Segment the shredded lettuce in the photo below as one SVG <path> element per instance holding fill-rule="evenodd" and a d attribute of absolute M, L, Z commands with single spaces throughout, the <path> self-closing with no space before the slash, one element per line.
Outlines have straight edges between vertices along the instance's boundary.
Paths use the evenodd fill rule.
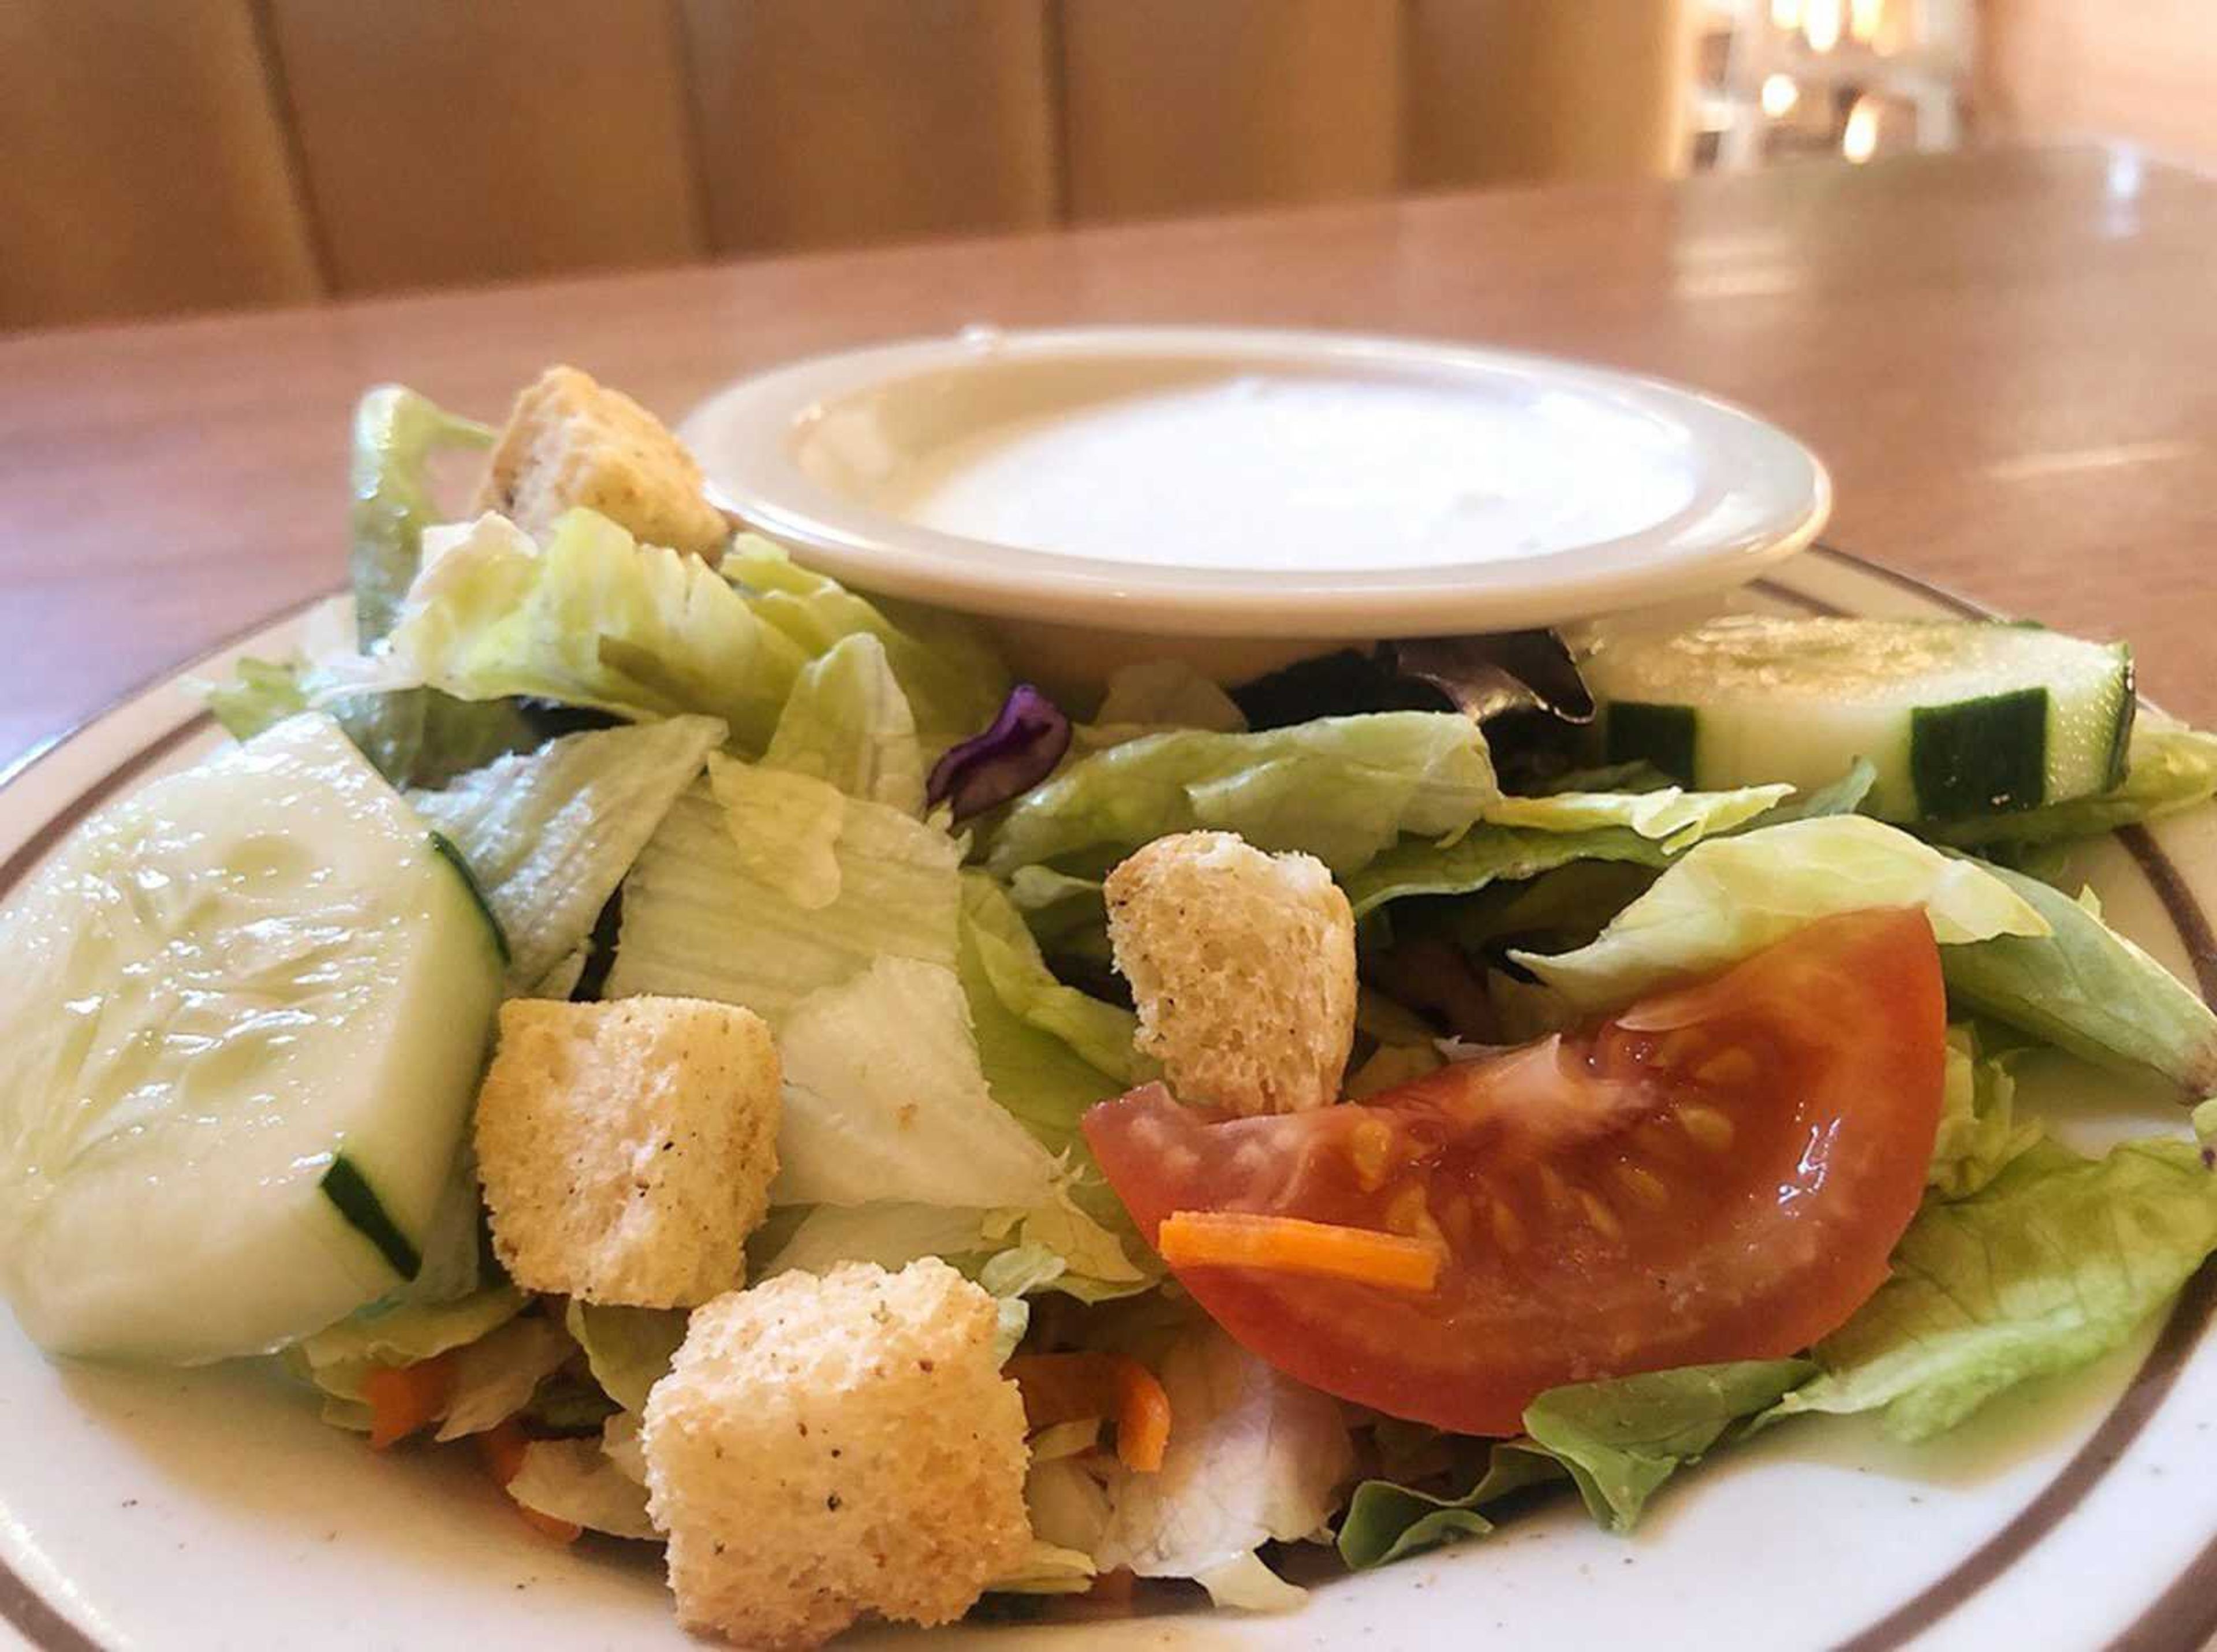
<path fill-rule="evenodd" d="M 687 1311 L 588 1303 L 571 1298 L 565 1304 L 564 1322 L 569 1335 L 584 1352 L 594 1379 L 615 1404 L 633 1415 L 642 1411 L 650 1389 L 669 1370 L 673 1356 L 685 1336 L 689 1317 Z"/>
<path fill-rule="evenodd" d="M 238 662 L 232 679 L 206 686 L 205 699 L 209 711 L 232 738 L 243 743 L 268 728 L 309 708 L 307 695 L 301 684 L 301 668 L 297 661 L 275 662 L 247 656 Z"/>
<path fill-rule="evenodd" d="M 1090 1588 L 1097 1572 L 1090 1556 L 1080 1550 L 1059 1547 L 1034 1538 L 1016 1568 L 985 1586 L 987 1593 L 1059 1594 L 1082 1593 Z"/>
<path fill-rule="evenodd" d="M 1960 1198 L 1985 1187 L 2004 1166 L 2043 1137 L 2041 1125 L 2016 1119 L 2014 1105 L 2015 1084 L 2008 1055 L 1981 1057 L 1977 1031 L 1967 1025 L 1948 1029 L 1943 1105 L 1927 1185 L 1942 1197 Z"/>
<path fill-rule="evenodd" d="M 2151 1069 L 2196 1098 L 2217 1092 L 2217 1014 L 2194 992 L 2130 940 L 2109 928 L 2095 909 L 2019 872 L 1993 866 L 1985 872 L 2040 915 L 2048 932 L 2024 937 L 2022 931 L 1953 950 L 1944 957 L 1949 991 L 1970 1007 L 2099 1065 L 2127 1070 Z"/>
<path fill-rule="evenodd" d="M 639 542 L 608 519 L 581 508 L 565 514 L 543 548 L 501 517 L 483 517 L 415 580 L 384 643 L 350 665 L 330 668 L 331 689 L 369 690 L 431 686 L 463 701 L 533 696 L 639 720 L 693 713 L 719 717 L 744 751 L 763 751 L 807 656 L 787 634 L 758 616 L 744 598 L 702 560 Z"/>
<path fill-rule="evenodd" d="M 369 1425 L 363 1383 L 375 1369 L 415 1364 L 477 1341 L 519 1315 L 529 1300 L 513 1287 L 502 1285 L 454 1302 L 373 1306 L 302 1340 L 286 1351 L 285 1362 L 297 1375 L 314 1383 L 328 1397 L 324 1417 L 340 1426 L 366 1430 Z"/>
<path fill-rule="evenodd" d="M 802 670 L 779 718 L 763 758 L 764 766 L 813 777 L 846 795 L 921 816 L 924 807 L 925 764 L 914 714 L 892 670 L 883 642 L 874 634 L 859 633 L 842 639 Z"/>
<path fill-rule="evenodd" d="M 991 839 L 987 864 L 998 875 L 1078 855 L 1105 863 L 1161 835 L 1204 827 L 1237 832 L 1260 848 L 1310 851 L 1343 876 L 1365 865 L 1403 835 L 1438 836 L 1467 828 L 1499 794 L 1483 734 L 1467 719 L 1454 714 L 1406 712 L 1321 719 L 1256 734 L 1183 731 L 1146 736 L 1084 758 L 1011 805 Z"/>
<path fill-rule="evenodd" d="M 792 1271 L 819 1275 L 843 1263 L 868 1262 L 893 1272 L 922 1258 L 964 1259 L 986 1251 L 984 1227 L 987 1213 L 981 1209 L 902 1201 L 874 1201 L 853 1204 L 822 1204 L 808 1209 L 769 1260 L 756 1273 L 756 1283 Z"/>
<path fill-rule="evenodd" d="M 705 998 L 750 1008 L 776 1028 L 808 994 L 849 981 L 881 956 L 953 967 L 956 960 L 960 848 L 944 832 L 885 805 L 843 797 L 833 820 L 823 804 L 842 795 L 805 777 L 718 761 L 722 795 L 760 796 L 766 806 L 749 817 L 758 826 L 768 822 L 767 800 L 782 796 L 818 833 L 837 833 L 823 845 L 837 872 L 837 892 L 827 903 L 806 905 L 789 892 L 797 882 L 809 900 L 821 896 L 790 864 L 751 872 L 743 860 L 731 820 L 710 783 L 698 783 L 667 814 L 623 884 L 623 909 L 616 954 L 605 989 L 609 998 L 649 993 Z M 782 832 L 790 847 L 799 834 Z"/>
<path fill-rule="evenodd" d="M 781 1169 L 771 1191 L 775 1203 L 854 1204 L 885 1200 L 986 1208 L 1043 1206 L 1053 1202 L 1057 1166 L 1051 1154 L 989 1093 L 959 979 L 947 966 L 891 956 L 877 957 L 861 974 L 809 995 L 789 1012 L 779 1036 L 786 1088 L 778 1146 Z"/>
<path fill-rule="evenodd" d="M 460 850 L 505 935 L 510 952 L 509 992 L 531 993 L 588 937 L 601 910 L 680 794 L 698 777 L 708 754 L 726 739 L 726 726 L 713 718 L 682 716 L 656 723 L 577 733 L 553 739 L 532 754 L 505 756 L 436 791 L 411 794 L 413 807 Z"/>
<path fill-rule="evenodd" d="M 542 1381 L 563 1366 L 577 1351 L 577 1346 L 560 1324 L 535 1314 L 516 1317 L 460 1347 L 456 1354 L 454 1388 L 442 1412 L 436 1439 L 448 1441 L 488 1431 L 526 1408 Z"/>
<path fill-rule="evenodd" d="M 374 641 L 390 631 L 420 566 L 422 532 L 444 517 L 430 492 L 429 468 L 431 457 L 442 449 L 483 449 L 491 446 L 495 433 L 482 424 L 448 413 L 423 396 L 402 386 L 387 384 L 373 388 L 356 405 L 353 429 L 350 572 L 358 634 L 364 641 Z"/>
<path fill-rule="evenodd" d="M 2135 722 L 2129 746 L 2127 775 L 2121 785 L 2099 795 L 2011 813 L 1989 813 L 1964 819 L 1918 824 L 1914 829 L 1936 841 L 1966 847 L 1998 844 L 2039 844 L 2094 835 L 2120 826 L 2158 819 L 2203 802 L 2217 794 L 2217 734 L 2195 730 L 2143 709 Z"/>
<path fill-rule="evenodd" d="M 488 428 L 448 413 L 403 386 L 374 387 L 358 404 L 354 423 L 350 529 L 351 618 L 344 640 L 349 652 L 386 636 L 425 558 L 425 535 L 444 516 L 431 492 L 430 463 L 442 449 L 483 449 L 493 438 Z M 412 685 L 395 692 L 355 696 L 330 706 L 358 747 L 396 785 L 431 784 L 528 741 L 528 727 L 514 707 L 495 702 L 474 705 Z M 311 644 L 306 650 L 311 667 L 319 665 L 327 650 Z"/>
<path fill-rule="evenodd" d="M 2028 1379 L 2076 1369 L 2119 1345 L 2217 1251 L 2217 1181 L 2192 1142 L 2159 1138 L 2122 1143 L 2100 1160 L 2085 1159 L 2051 1140 L 2021 1153 L 1982 1188 L 1961 1199 L 1928 1201 L 1894 1252 L 1892 1277 L 1855 1315 L 1814 1350 L 1822 1373 L 1786 1395 L 1763 1420 L 1800 1413 L 1880 1412 L 1887 1432 L 1905 1441 L 1920 1441 L 1952 1427 L 1994 1395 Z"/>
<path fill-rule="evenodd" d="M 1353 1448 L 1337 1402 L 1275 1371 L 1210 1325 L 1182 1338 L 1170 1350 L 1159 1371 L 1175 1418 L 1163 1466 L 1154 1474 L 1116 1470 L 1105 1486 L 1108 1519 L 1090 1550 L 1102 1571 L 1127 1566 L 1141 1576 L 1194 1578 L 1202 1582 L 1220 1605 L 1259 1609 L 1287 1605 L 1300 1593 L 1269 1574 L 1253 1554 L 1266 1539 L 1298 1540 L 1313 1537 L 1325 1526 L 1354 1467 Z"/>
<path fill-rule="evenodd" d="M 540 1514 L 592 1531 L 629 1539 L 658 1540 L 662 1537 L 647 1515 L 647 1489 L 615 1463 L 601 1441 L 590 1439 L 534 1439 L 527 1445 L 519 1470 L 506 1484 L 508 1494 L 521 1506 Z"/>
<path fill-rule="evenodd" d="M 1701 839 L 1799 820 L 1852 813 L 1869 787 L 1874 770 L 1861 760 L 1841 781 L 1803 795 L 1782 784 L 1714 793 L 1686 792 L 1667 783 L 1645 790 L 1598 790 L 1583 787 L 1638 778 L 1636 764 L 1580 777 L 1583 789 L 1532 796 L 1505 795 L 1485 807 L 1481 823 L 1440 843 L 1405 838 L 1343 881 L 1356 913 L 1362 916 L 1394 900 L 1417 895 L 1470 894 L 1495 885 L 1543 878 L 1551 872 L 1596 862 L 1658 869 Z M 1624 881 L 1638 871 L 1609 877 L 1609 890 L 1625 890 L 1609 911 L 1632 898 Z"/>
<path fill-rule="evenodd" d="M 1701 843 L 1688 851 L 1586 947 L 1553 956 L 1513 951 L 1516 961 L 1585 1011 L 1611 1010 L 1654 988 L 1724 969 L 1824 916 L 1878 906 L 1922 906 L 1939 941 L 1951 949 L 1997 936 L 2046 937 L 2050 923 L 2028 898 L 1984 867 L 1941 853 L 1900 830 L 1854 814 L 1802 820 Z"/>
<path fill-rule="evenodd" d="M 1392 901 L 1414 896 L 1470 894 L 1498 883 L 1533 879 L 1559 868 L 1595 862 L 1617 862 L 1658 869 L 1668 863 L 1667 849 L 1627 826 L 1607 826 L 1581 830 L 1542 830 L 1482 823 L 1447 844 L 1406 838 L 1341 881 L 1356 917 L 1362 918 Z"/>
<path fill-rule="evenodd" d="M 1504 795 L 1485 807 L 1484 820 L 1497 825 L 1562 832 L 1583 832 L 1603 827 L 1625 827 L 1674 851 L 1701 838 L 1732 829 L 1773 809 L 1795 791 L 1791 785 L 1775 784 L 1718 792 L 1687 792 L 1674 785 L 1646 792 L 1626 793 L 1589 791 L 1559 792 L 1543 796 Z"/>
<path fill-rule="evenodd" d="M 818 1205 L 810 1209 L 758 1275 L 764 1279 L 788 1271 L 818 1273 L 845 1262 L 872 1262 L 892 1272 L 927 1255 L 944 1259 L 1004 1302 L 1052 1290 L 1091 1302 L 1130 1295 L 1153 1285 L 1160 1276 L 1133 1265 L 1119 1238 L 1064 1202 L 1033 1210 L 997 1210 L 880 1201 L 858 1205 Z"/>
<path fill-rule="evenodd" d="M 710 789 L 724 813 L 724 822 L 743 875 L 802 913 L 812 913 L 833 904 L 842 893 L 844 875 L 837 848 L 843 835 L 848 802 L 846 795 L 825 781 L 766 766 L 746 765 L 719 757 L 709 764 Z"/>
<path fill-rule="evenodd" d="M 1244 713 L 1219 684 L 1184 661 L 1171 659 L 1138 662 L 1119 669 L 1110 678 L 1092 726 L 1080 735 L 1090 749 L 1168 729 L 1195 729 L 1223 733 L 1244 732 L 1248 726 Z"/>
<path fill-rule="evenodd" d="M 950 614 L 922 614 L 871 603 L 827 578 L 797 566 L 775 544 L 754 534 L 737 536 L 722 563 L 723 575 L 744 589 L 750 609 L 781 634 L 806 659 L 827 654 L 840 640 L 858 634 L 875 638 L 908 704 L 925 761 L 991 722 L 1010 686 L 1005 666 L 974 626 Z"/>

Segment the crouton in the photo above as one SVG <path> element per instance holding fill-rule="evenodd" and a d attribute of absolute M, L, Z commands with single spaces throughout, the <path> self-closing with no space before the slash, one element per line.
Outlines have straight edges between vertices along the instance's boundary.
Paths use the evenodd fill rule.
<path fill-rule="evenodd" d="M 1139 1013 L 1138 1046 L 1160 1060 L 1171 1088 L 1183 1099 L 1246 1115 L 1300 1111 L 1333 1103 L 1351 1049 L 1357 993 L 1353 917 L 1348 902 L 1323 863 L 1305 854 L 1264 855 L 1233 833 L 1200 832 L 1158 838 L 1120 863 L 1106 880 L 1108 927 L 1117 968 L 1133 987 Z"/>
<path fill-rule="evenodd" d="M 702 474 L 692 456 L 660 422 L 629 398 L 602 387 L 575 368 L 557 365 L 520 393 L 493 452 L 475 509 L 501 512 L 534 535 L 543 535 L 565 510 L 586 506 L 612 519 L 640 540 L 715 561 L 731 535 L 731 527 L 704 496 Z"/>
<path fill-rule="evenodd" d="M 478 1100 L 475 1142 L 496 1251 L 516 1284 L 529 1290 L 571 1296 L 590 1302 L 658 1308 L 694 1306 L 734 1287 L 744 1278 L 744 1241 L 766 1214 L 781 1110 L 780 1066 L 769 1028 L 750 1011 L 700 1000 L 641 996 L 600 1005 L 517 999 L 501 1006 L 498 1048 Z"/>
<path fill-rule="evenodd" d="M 1026 1424 L 1018 1388 L 1001 1376 L 994 1347 L 995 1299 L 935 1258 L 890 1274 L 873 1264 L 846 1264 L 820 1277 L 791 1271 L 696 1309 L 670 1372 L 652 1389 L 642 1422 L 651 1518 L 668 1536 L 668 1573 L 681 1622 L 755 1649 L 813 1648 L 867 1612 L 929 1626 L 954 1620 L 1028 1552 Z"/>

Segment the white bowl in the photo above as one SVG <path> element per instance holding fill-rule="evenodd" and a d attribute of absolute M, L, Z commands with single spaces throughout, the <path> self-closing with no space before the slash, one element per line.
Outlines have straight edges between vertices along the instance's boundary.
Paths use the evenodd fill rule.
<path fill-rule="evenodd" d="M 1110 328 L 1007 333 L 982 329 L 807 360 L 726 387 L 682 424 L 720 504 L 853 586 L 987 616 L 1020 668 L 1054 683 L 1089 682 L 1136 655 L 1183 653 L 1226 680 L 1345 640 L 1547 626 L 1736 585 L 1809 542 L 1830 513 L 1830 479 L 1806 447 L 1741 409 L 1661 381 L 1548 358 L 1444 343 L 1325 333 L 1191 328 Z"/>

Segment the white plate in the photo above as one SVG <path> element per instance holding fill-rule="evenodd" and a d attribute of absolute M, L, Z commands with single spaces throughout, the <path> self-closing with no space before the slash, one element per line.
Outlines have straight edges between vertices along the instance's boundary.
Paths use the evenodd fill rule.
<path fill-rule="evenodd" d="M 1745 411 L 1675 385 L 1559 360 L 1446 343 L 1326 333 L 1192 328 L 1106 328 L 1004 333 L 989 329 L 815 358 L 727 387 L 681 425 L 721 503 L 851 585 L 1028 625 L 1160 638 L 1372 638 L 1541 626 L 1738 584 L 1813 540 L 1830 510 L 1828 475 L 1806 447 Z"/>
<path fill-rule="evenodd" d="M 2130 1348 L 2069 1380 L 2004 1398 L 1954 1437 L 1914 1452 L 1890 1446 L 1861 1421 L 1813 1419 L 1777 1430 L 1674 1482 L 1633 1538 L 1603 1535 L 1568 1501 L 1535 1511 L 1486 1541 L 1317 1587 L 1299 1615 L 1253 1620 L 1193 1612 L 1029 1630 L 968 1626 L 919 1643 L 973 1652 L 1022 1643 L 1084 1652 L 1275 1652 L 1288 1647 L 1620 1646 L 1654 1652 L 1750 1647 L 2094 1648 L 2130 1630 L 2152 1652 L 2200 1647 L 2217 1618 L 2217 1476 L 2208 1472 L 2217 1403 L 2217 1340 L 2206 1339 L 2217 1278 L 2207 1272 Z M 610 1542 L 559 1550 L 533 1536 L 464 1454 L 377 1456 L 318 1422 L 308 1398 L 257 1366 L 138 1375 L 50 1364 L 0 1315 L 0 1618 L 45 1649 L 533 1647 L 535 1652 L 695 1646 L 674 1626 L 652 1552 Z M 19 770 L 0 792 L 0 891 L 15 885 L 53 839 L 90 808 L 213 743 L 208 723 L 174 680 L 139 695 Z M 2217 818 L 2206 810 L 2098 849 L 2086 867 L 2112 919 L 2175 969 L 2217 987 L 2217 950 L 2202 909 L 2217 906 Z M 1771 606 L 1894 614 L 1945 612 L 1946 599 L 1831 554 L 1811 554 L 1781 569 L 1747 600 Z M 229 651 L 269 653 L 287 646 L 290 618 Z M 2136 1129 L 2179 1127 L 2158 1105 L 2125 1118 Z"/>

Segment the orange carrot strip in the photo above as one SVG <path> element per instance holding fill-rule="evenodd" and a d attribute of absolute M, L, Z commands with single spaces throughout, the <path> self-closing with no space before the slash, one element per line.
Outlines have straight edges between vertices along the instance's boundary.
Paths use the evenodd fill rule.
<path fill-rule="evenodd" d="M 370 1445 L 380 1451 L 435 1421 L 447 1405 L 454 1384 L 456 1361 L 449 1352 L 399 1367 L 381 1367 L 371 1371 L 363 1382 L 363 1395 L 371 1411 Z"/>
<path fill-rule="evenodd" d="M 483 1458 L 491 1475 L 504 1488 L 522 1470 L 529 1439 L 512 1418 L 477 1437 Z M 567 1544 L 578 1539 L 582 1529 L 575 1524 L 559 1519 L 518 1504 L 515 1506 L 521 1517 L 537 1531 L 559 1543 Z"/>
<path fill-rule="evenodd" d="M 1117 1456 L 1127 1469 L 1151 1473 L 1161 1468 L 1172 1416 L 1168 1395 L 1152 1372 L 1129 1356 L 1098 1352 L 1016 1356 L 1008 1362 L 1004 1372 L 1017 1382 L 1023 1396 L 1028 1426 L 1033 1429 L 1090 1418 L 1113 1418 L 1115 1423 Z"/>
<path fill-rule="evenodd" d="M 1347 1280 L 1403 1291 L 1426 1293 L 1435 1290 L 1442 1256 L 1436 1244 L 1401 1235 L 1293 1217 L 1250 1213 L 1187 1210 L 1174 1212 L 1161 1222 L 1156 1241 L 1158 1251 L 1171 1266 L 1200 1265 L 1237 1266 Z"/>

